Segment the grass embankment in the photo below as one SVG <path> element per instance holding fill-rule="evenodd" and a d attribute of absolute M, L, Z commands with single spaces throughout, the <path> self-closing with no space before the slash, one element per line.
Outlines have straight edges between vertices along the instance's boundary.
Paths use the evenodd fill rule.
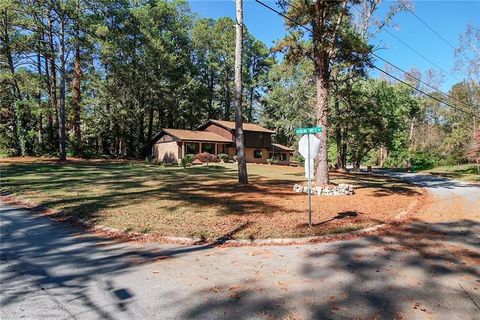
<path fill-rule="evenodd" d="M 61 210 L 63 216 L 73 216 L 89 220 L 94 223 L 124 230 L 162 235 L 218 237 L 233 232 L 235 238 L 295 237 L 344 232 L 363 228 L 391 220 L 399 212 L 405 209 L 416 198 L 422 195 L 422 190 L 398 180 L 390 178 L 360 174 L 332 174 L 333 183 L 350 183 L 356 186 L 355 196 L 313 196 L 313 229 L 307 226 L 307 195 L 292 192 L 293 183 L 304 182 L 303 169 L 279 166 L 248 164 L 250 182 L 249 186 L 237 186 L 236 165 L 232 164 L 197 166 L 185 169 L 177 167 L 164 167 L 138 162 L 114 161 L 72 161 L 65 163 L 38 159 L 16 160 L 4 160 L 0 161 L 2 189 L 45 207 Z"/>
<path fill-rule="evenodd" d="M 466 181 L 471 182 L 480 182 L 480 175 L 477 168 L 476 164 L 463 164 L 465 165 L 446 166 L 438 167 L 428 170 L 422 172 L 445 177 L 453 179 Z"/>

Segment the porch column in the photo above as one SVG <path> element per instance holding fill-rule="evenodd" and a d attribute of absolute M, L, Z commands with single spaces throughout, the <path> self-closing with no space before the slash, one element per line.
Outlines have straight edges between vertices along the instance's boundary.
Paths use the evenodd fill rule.
<path fill-rule="evenodd" d="M 218 155 L 218 145 L 219 144 L 215 143 L 215 155 Z"/>
<path fill-rule="evenodd" d="M 183 159 L 185 156 L 185 142 L 181 142 L 182 146 L 181 151 L 181 158 Z"/>
<path fill-rule="evenodd" d="M 199 142 L 199 153 L 202 153 L 202 144 L 203 143 Z"/>

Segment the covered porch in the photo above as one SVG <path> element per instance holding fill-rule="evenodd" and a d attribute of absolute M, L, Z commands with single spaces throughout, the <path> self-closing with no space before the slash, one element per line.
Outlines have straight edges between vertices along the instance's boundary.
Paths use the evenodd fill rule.
<path fill-rule="evenodd" d="M 220 142 L 199 141 L 189 140 L 180 141 L 181 147 L 181 158 L 184 158 L 188 154 L 197 154 L 206 152 L 212 154 L 217 155 L 223 153 L 227 153 L 227 147 L 228 143 Z"/>
<path fill-rule="evenodd" d="M 290 162 L 290 160 L 293 155 L 294 149 L 288 147 L 280 144 L 274 143 L 272 143 L 271 148 L 269 152 L 269 159 L 273 159 L 277 160 L 279 164 L 284 164 L 288 165 Z"/>

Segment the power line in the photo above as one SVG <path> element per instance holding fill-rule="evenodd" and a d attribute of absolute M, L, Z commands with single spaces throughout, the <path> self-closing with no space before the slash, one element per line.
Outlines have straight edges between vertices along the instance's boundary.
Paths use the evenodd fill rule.
<path fill-rule="evenodd" d="M 448 75 L 449 73 L 437 64 L 435 63 L 425 56 L 409 45 L 387 29 L 384 29 L 385 33 L 386 32 L 393 37 L 398 41 L 422 58 L 437 68 L 444 73 Z"/>
<path fill-rule="evenodd" d="M 447 40 L 440 34 L 436 31 L 426 22 L 416 14 L 415 13 L 414 11 L 403 3 L 403 1 L 399 1 L 402 6 L 407 10 L 420 21 L 431 31 L 438 37 L 447 44 L 455 50 L 456 50 L 456 47 Z"/>
<path fill-rule="evenodd" d="M 434 96 L 419 89 L 405 81 L 395 76 L 376 66 L 372 64 L 371 66 L 381 72 L 404 84 L 413 89 L 421 93 L 434 100 L 454 109 L 465 113 L 466 114 L 473 116 L 474 118 L 478 116 L 477 115 L 468 111 L 466 111 L 462 109 L 448 103 L 442 100 L 437 98 Z"/>
<path fill-rule="evenodd" d="M 434 66 L 447 75 L 450 73 L 431 60 L 421 53 L 411 46 L 391 32 L 387 29 L 382 29 L 395 39 L 409 49 L 422 58 L 429 63 Z M 363 13 L 357 8 L 355 7 L 351 7 L 354 9 L 361 14 Z"/>
<path fill-rule="evenodd" d="M 398 66 L 390 62 L 373 52 L 370 54 L 390 65 L 412 78 L 416 80 L 437 92 L 457 102 L 466 107 L 468 107 L 464 102 L 460 101 L 449 94 L 442 91 L 436 88 L 424 81 L 408 72 L 404 70 Z M 434 63 L 411 47 L 388 30 L 386 29 L 384 30 L 400 42 L 409 48 L 427 61 L 434 65 L 441 70 L 446 73 L 448 73 L 445 70 Z M 401 5 L 411 12 L 409 8 L 404 5 L 402 1 L 400 1 Z M 355 7 L 353 7 L 357 12 L 361 13 L 359 9 Z"/>
<path fill-rule="evenodd" d="M 440 33 L 435 30 L 423 19 L 415 13 L 412 9 L 407 6 L 401 1 L 399 1 L 402 6 L 421 22 L 433 33 L 444 42 L 451 47 L 455 51 L 457 51 L 457 48 L 449 41 L 443 37 Z M 480 53 L 475 46 L 471 43 L 468 44 L 477 52 L 477 53 L 480 57 Z M 467 59 L 467 60 L 472 61 L 472 59 L 462 52 L 461 54 Z"/>
<path fill-rule="evenodd" d="M 451 95 L 440 90 L 436 88 L 412 74 L 406 71 L 394 64 L 388 61 L 377 54 L 372 52 L 371 55 L 372 55 L 388 64 L 392 66 L 403 73 L 423 84 L 433 90 L 461 104 L 466 107 L 468 107 L 465 103 L 457 99 Z"/>
<path fill-rule="evenodd" d="M 371 67 L 376 69 L 383 73 L 400 82 L 421 93 L 430 98 L 446 105 L 454 109 L 465 113 L 474 117 L 477 117 L 477 115 L 468 111 L 462 109 L 448 103 L 435 97 L 430 94 L 425 92 L 402 80 L 388 72 L 380 68 L 373 64 L 370 64 Z M 260 0 L 255 0 L 255 2 L 272 11 L 292 22 L 297 26 L 303 28 L 310 32 L 314 32 L 311 28 L 299 23 L 294 19 L 284 14 L 283 13 Z M 387 60 L 382 58 L 374 53 L 370 53 L 378 58 L 395 67 L 413 78 L 419 80 L 418 78 L 404 71 L 403 70 Z M 445 93 L 428 85 L 430 87 L 446 96 L 449 95 Z"/>

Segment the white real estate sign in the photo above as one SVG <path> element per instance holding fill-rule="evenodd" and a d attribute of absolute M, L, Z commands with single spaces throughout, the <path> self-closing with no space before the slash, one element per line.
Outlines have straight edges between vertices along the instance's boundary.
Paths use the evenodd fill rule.
<path fill-rule="evenodd" d="M 306 134 L 308 135 L 303 135 L 299 142 L 299 152 L 305 159 L 305 174 L 306 178 L 312 179 L 314 175 L 314 159 L 318 153 L 320 146 L 320 141 L 315 135 L 311 134 Z"/>

